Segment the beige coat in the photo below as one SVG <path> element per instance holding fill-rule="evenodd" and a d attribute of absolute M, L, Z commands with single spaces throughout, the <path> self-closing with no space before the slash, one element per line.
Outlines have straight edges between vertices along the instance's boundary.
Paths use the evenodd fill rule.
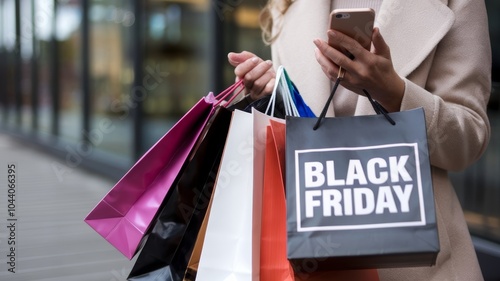
<path fill-rule="evenodd" d="M 379 270 L 380 280 L 458 280 L 471 281 L 483 279 L 459 201 L 447 175 L 447 171 L 455 171 L 463 169 L 478 159 L 488 143 L 490 130 L 486 112 L 486 107 L 490 91 L 491 54 L 484 0 L 383 0 L 376 22 L 391 49 L 393 64 L 399 75 L 405 79 L 406 86 L 401 110 L 423 107 L 425 111 L 433 175 L 441 251 L 438 256 L 436 266 Z M 313 38 L 325 38 L 331 1 L 317 0 L 295 0 L 281 21 L 275 19 L 275 28 L 281 24 L 281 32 L 272 46 L 273 61 L 275 66 L 284 65 L 306 101 L 317 114 L 327 100 L 331 85 L 315 59 Z M 357 115 L 375 114 L 366 98 L 356 96 L 343 106 L 356 107 L 351 110 Z M 332 108 L 329 112 L 330 117 L 335 114 Z"/>

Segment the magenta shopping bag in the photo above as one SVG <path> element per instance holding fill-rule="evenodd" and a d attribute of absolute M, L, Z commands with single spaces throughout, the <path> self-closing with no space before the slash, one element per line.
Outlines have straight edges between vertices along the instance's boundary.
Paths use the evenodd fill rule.
<path fill-rule="evenodd" d="M 85 222 L 128 258 L 132 258 L 138 250 L 140 244 L 166 195 L 183 166 L 215 108 L 221 104 L 224 99 L 233 93 L 242 83 L 238 82 L 233 85 L 216 97 L 211 93 L 199 100 L 161 139 L 149 149 L 115 185 L 85 218 Z"/>

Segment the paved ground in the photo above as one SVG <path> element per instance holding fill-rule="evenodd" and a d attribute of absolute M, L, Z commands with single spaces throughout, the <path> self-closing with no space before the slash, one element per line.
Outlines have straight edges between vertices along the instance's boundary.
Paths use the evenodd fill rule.
<path fill-rule="evenodd" d="M 90 281 L 118 281 L 125 280 L 134 262 L 127 259 L 111 246 L 83 221 L 85 216 L 114 184 L 109 180 L 77 168 L 73 169 L 66 166 L 59 159 L 20 143 L 8 136 L 0 134 L 0 280 L 13 281 L 28 281 L 32 280 L 43 281 L 71 281 L 75 280 Z M 11 163 L 15 165 L 15 188 L 8 189 L 8 167 Z M 15 197 L 15 205 L 9 205 L 9 190 Z M 15 241 L 15 250 L 13 254 L 10 248 L 14 246 Z"/>

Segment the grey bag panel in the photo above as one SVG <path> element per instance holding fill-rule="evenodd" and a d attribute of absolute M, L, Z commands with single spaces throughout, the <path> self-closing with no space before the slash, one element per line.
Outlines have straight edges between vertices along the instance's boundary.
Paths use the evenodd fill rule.
<path fill-rule="evenodd" d="M 390 114 L 397 124 L 392 126 L 382 115 L 332 118 L 325 118 L 317 130 L 312 130 L 317 119 L 287 117 L 286 164 L 287 198 L 288 258 L 297 265 L 312 258 L 327 268 L 364 268 L 430 265 L 434 263 L 439 249 L 431 174 L 423 108 Z"/>

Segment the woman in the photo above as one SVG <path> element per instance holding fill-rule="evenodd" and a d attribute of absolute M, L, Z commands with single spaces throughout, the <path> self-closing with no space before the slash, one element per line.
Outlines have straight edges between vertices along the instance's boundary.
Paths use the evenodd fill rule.
<path fill-rule="evenodd" d="M 338 90 L 328 112 L 328 116 L 341 116 L 374 114 L 372 107 L 366 98 L 355 93 L 364 88 L 390 112 L 424 107 L 428 133 L 440 244 L 441 249 L 435 266 L 378 270 L 380 280 L 483 280 L 461 207 L 447 173 L 464 169 L 479 158 L 487 146 L 490 130 L 486 109 L 490 91 L 491 54 L 487 24 L 487 17 L 484 2 L 479 0 L 421 0 L 417 1 L 389 0 L 340 0 L 326 1 L 294 0 L 270 0 L 263 12 L 264 32 L 271 44 L 272 61 L 264 61 L 248 52 L 229 53 L 229 61 L 235 68 L 236 76 L 242 79 L 251 98 L 255 99 L 271 92 L 274 81 L 274 68 L 283 64 L 308 104 L 318 115 L 326 101 L 333 83 L 336 79 L 340 66 L 347 70 L 342 85 L 346 87 Z M 356 7 L 372 7 L 377 13 L 371 51 L 366 51 L 352 39 L 336 31 L 327 31 L 330 11 L 335 8 L 351 8 Z M 339 48 L 345 48 L 357 58 L 352 61 L 341 52 L 327 44 L 328 38 Z"/>

